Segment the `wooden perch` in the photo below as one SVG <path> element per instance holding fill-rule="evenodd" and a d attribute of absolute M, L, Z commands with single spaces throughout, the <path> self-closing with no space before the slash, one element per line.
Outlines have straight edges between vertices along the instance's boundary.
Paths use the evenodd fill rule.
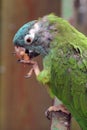
<path fill-rule="evenodd" d="M 70 130 L 71 118 L 71 114 L 67 114 L 60 111 L 55 114 L 53 113 L 52 117 L 51 130 Z M 58 105 L 62 103 L 56 98 L 54 100 L 54 105 Z"/>

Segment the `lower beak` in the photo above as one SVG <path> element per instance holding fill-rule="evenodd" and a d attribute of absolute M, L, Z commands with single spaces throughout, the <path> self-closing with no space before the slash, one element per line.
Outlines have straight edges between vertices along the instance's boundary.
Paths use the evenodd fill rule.
<path fill-rule="evenodd" d="M 33 58 L 38 56 L 40 54 L 34 51 L 29 50 L 29 53 L 28 54 L 30 58 Z"/>
<path fill-rule="evenodd" d="M 24 60 L 28 61 L 30 58 L 28 54 L 26 53 L 25 48 L 21 47 L 19 47 L 15 46 L 15 53 L 18 59 L 18 61 L 23 60 Z"/>
<path fill-rule="evenodd" d="M 28 61 L 29 60 L 32 58 L 33 58 L 39 55 L 40 54 L 36 52 L 31 50 L 26 49 L 22 47 L 18 47 L 17 46 L 13 47 L 15 48 L 15 53 L 19 61 L 22 60 Z"/>

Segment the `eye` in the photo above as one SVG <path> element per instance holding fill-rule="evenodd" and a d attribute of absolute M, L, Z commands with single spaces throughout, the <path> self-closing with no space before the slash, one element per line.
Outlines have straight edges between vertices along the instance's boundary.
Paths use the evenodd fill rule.
<path fill-rule="evenodd" d="M 34 34 L 27 34 L 24 38 L 25 44 L 29 45 L 33 42 L 34 38 Z"/>

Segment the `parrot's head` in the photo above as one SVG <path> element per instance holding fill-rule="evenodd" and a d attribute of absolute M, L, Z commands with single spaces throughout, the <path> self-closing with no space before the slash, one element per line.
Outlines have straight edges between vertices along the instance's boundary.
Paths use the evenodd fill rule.
<path fill-rule="evenodd" d="M 52 33 L 55 28 L 53 24 L 51 24 L 47 18 L 47 16 L 42 17 L 44 18 L 40 18 L 37 20 L 29 22 L 22 26 L 15 35 L 13 41 L 16 51 L 18 51 L 18 48 L 22 50 L 24 47 L 25 54 L 26 52 L 29 56 L 31 58 L 35 57 L 41 54 L 43 56 L 45 56 L 49 51 L 51 41 L 52 43 L 53 37 Z"/>

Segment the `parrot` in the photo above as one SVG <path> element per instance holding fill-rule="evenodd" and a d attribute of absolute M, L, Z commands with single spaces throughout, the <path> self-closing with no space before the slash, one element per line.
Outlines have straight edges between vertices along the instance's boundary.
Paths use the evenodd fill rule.
<path fill-rule="evenodd" d="M 50 96 L 54 96 L 58 98 L 64 105 L 76 120 L 81 128 L 83 130 L 87 130 L 87 37 L 75 28 L 66 20 L 58 16 L 53 13 L 46 15 L 37 19 L 24 24 L 16 33 L 13 39 L 13 44 L 15 48 L 15 53 L 17 54 L 18 60 L 22 63 L 28 64 L 32 66 L 32 67 L 26 77 L 30 77 L 32 74 L 32 72 L 35 72 L 37 80 L 44 85 L 46 85 L 49 92 Z M 42 56 L 43 68 L 40 72 L 40 70 L 36 61 L 32 60 L 36 57 L 38 56 L 40 55 Z"/>

